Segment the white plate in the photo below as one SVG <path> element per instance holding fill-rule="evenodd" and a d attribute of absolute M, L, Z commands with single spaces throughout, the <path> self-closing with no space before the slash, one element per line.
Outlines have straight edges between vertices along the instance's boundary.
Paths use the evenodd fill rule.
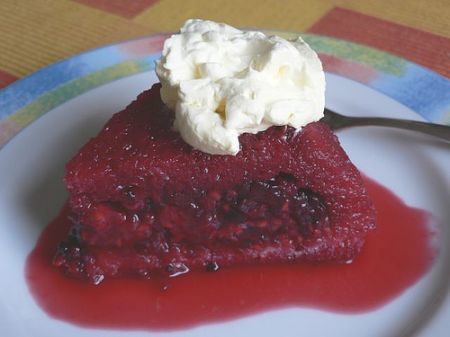
<path fill-rule="evenodd" d="M 89 137 L 95 134 L 112 113 L 121 109 L 154 80 L 154 73 L 143 73 L 108 84 L 81 95 L 50 111 L 19 134 L 0 153 L 0 221 L 2 228 L 0 243 L 2 263 L 0 321 L 4 336 L 98 336 L 100 331 L 81 328 L 49 317 L 37 306 L 28 290 L 24 277 L 24 263 L 44 226 L 57 214 L 67 195 L 61 180 L 65 163 Z M 403 336 L 419 331 L 424 336 L 444 336 L 449 315 L 448 283 L 449 275 L 449 230 L 445 225 L 442 231 L 442 250 L 437 262 L 428 274 L 392 302 L 372 312 L 354 315 L 344 315 L 303 308 L 271 311 L 223 323 L 207 325 L 183 331 L 183 336 L 298 336 L 304 334 L 311 336 Z M 387 186 L 410 205 L 428 210 L 447 224 L 450 217 L 448 205 L 449 197 L 448 189 L 450 160 L 448 148 L 430 138 L 396 130 L 369 128 L 360 128 L 339 132 L 339 138 L 353 161 L 364 173 Z M 328 85 L 327 100 L 329 107 L 353 115 L 380 115 L 380 111 L 402 118 L 421 119 L 405 107 L 373 90 L 350 80 L 327 74 Z M 105 331 L 100 332 L 102 336 L 128 335 L 133 336 L 154 335 L 146 332 Z M 156 335 L 181 335 L 179 331 L 155 334 Z"/>
<path fill-rule="evenodd" d="M 450 261 L 450 210 L 449 206 L 450 164 L 449 146 L 428 137 L 402 131 L 371 127 L 350 129 L 338 133 L 343 146 L 352 160 L 365 174 L 391 189 L 409 205 L 427 210 L 442 222 L 440 254 L 430 271 L 415 284 L 385 306 L 363 314 L 342 314 L 305 308 L 292 308 L 269 311 L 235 320 L 178 331 L 161 332 L 100 330 L 83 328 L 51 318 L 37 305 L 29 291 L 24 278 L 25 260 L 45 225 L 57 215 L 67 196 L 62 180 L 64 165 L 90 137 L 95 135 L 110 115 L 124 107 L 155 80 L 154 72 L 149 71 L 115 80 L 81 94 L 74 94 L 71 99 L 47 112 L 13 138 L 0 150 L 0 271 L 0 336 L 7 336 L 151 336 L 329 336 L 447 336 L 450 316 L 449 277 Z M 366 86 L 343 77 L 327 74 L 327 106 L 350 115 L 380 115 L 421 120 L 420 116 L 396 101 Z"/>

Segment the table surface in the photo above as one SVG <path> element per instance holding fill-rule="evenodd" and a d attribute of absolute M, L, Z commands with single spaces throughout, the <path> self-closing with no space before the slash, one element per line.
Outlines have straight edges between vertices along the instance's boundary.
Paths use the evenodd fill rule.
<path fill-rule="evenodd" d="M 128 39 L 161 32 L 176 31 L 187 18 L 206 18 L 241 27 L 267 28 L 320 34 L 348 40 L 380 49 L 425 66 L 445 76 L 450 78 L 450 0 L 383 0 L 377 1 L 343 0 L 206 0 L 39 0 L 0 0 L 0 88 L 5 86 L 41 68 L 60 60 L 90 49 Z"/>

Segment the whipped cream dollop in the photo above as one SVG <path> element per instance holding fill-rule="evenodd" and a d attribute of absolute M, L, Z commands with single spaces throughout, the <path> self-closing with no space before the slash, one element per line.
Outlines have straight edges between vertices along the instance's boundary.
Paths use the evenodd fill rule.
<path fill-rule="evenodd" d="M 325 78 L 322 65 L 317 55 L 300 37 L 293 41 L 288 41 L 277 36 L 267 36 L 261 32 L 251 31 L 241 31 L 225 24 L 202 20 L 188 20 L 181 29 L 179 34 L 173 35 L 165 41 L 161 59 L 156 62 L 156 72 L 162 85 L 161 96 L 164 103 L 175 111 L 174 127 L 186 142 L 195 148 L 210 154 L 234 155 L 239 152 L 239 135 L 247 132 L 256 133 L 275 125 L 279 126 L 288 125 L 298 129 L 307 124 L 323 117 L 325 88 Z"/>

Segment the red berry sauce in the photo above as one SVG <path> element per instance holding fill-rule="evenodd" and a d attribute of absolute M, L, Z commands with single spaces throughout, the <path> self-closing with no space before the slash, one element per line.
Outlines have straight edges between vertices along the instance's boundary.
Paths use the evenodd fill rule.
<path fill-rule="evenodd" d="M 435 233 L 430 226 L 431 216 L 425 211 L 409 207 L 385 188 L 370 180 L 365 178 L 368 190 L 377 210 L 377 229 L 369 234 L 362 252 L 350 265 L 327 265 L 289 264 L 224 268 L 216 272 L 191 272 L 180 277 L 145 280 L 133 278 L 108 279 L 96 286 L 84 281 L 67 278 L 56 268 L 51 265 L 57 244 L 67 235 L 67 206 L 62 212 L 44 231 L 27 261 L 26 276 L 31 293 L 44 311 L 53 317 L 86 327 L 128 329 L 167 330 L 186 328 L 202 324 L 229 320 L 260 312 L 287 307 L 311 307 L 329 311 L 355 313 L 376 309 L 390 301 L 416 282 L 429 270 L 436 255 L 436 249 L 432 244 Z"/>

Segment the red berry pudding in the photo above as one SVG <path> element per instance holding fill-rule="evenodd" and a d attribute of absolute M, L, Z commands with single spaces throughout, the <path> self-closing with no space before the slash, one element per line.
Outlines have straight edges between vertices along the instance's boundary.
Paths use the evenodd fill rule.
<path fill-rule="evenodd" d="M 97 136 L 86 144 L 68 164 L 65 180 L 70 194 L 73 228 L 67 240 L 60 244 L 54 263 L 71 276 L 86 278 L 97 284 L 104 276 L 117 276 L 130 273 L 148 276 L 154 272 L 172 275 L 184 273 L 191 269 L 215 270 L 221 266 L 248 263 L 267 263 L 289 261 L 334 261 L 345 262 L 353 259 L 362 247 L 366 233 L 374 227 L 374 211 L 359 173 L 340 146 L 336 137 L 324 123 L 316 122 L 310 123 L 299 132 L 291 127 L 272 127 L 257 134 L 244 134 L 240 136 L 242 149 L 236 156 L 212 155 L 193 149 L 172 128 L 174 115 L 160 99 L 159 86 L 155 86 L 150 90 L 143 93 L 128 108 L 114 116 Z"/>
<path fill-rule="evenodd" d="M 333 133 L 320 119 L 320 115 L 311 116 L 311 112 L 323 112 L 323 96 L 324 82 L 320 61 L 304 42 L 290 43 L 255 32 L 242 32 L 228 26 L 200 20 L 189 20 L 176 38 L 169 39 L 157 68 L 161 83 L 144 92 L 124 110 L 114 115 L 95 138 L 91 139 L 67 165 L 65 180 L 69 193 L 71 231 L 57 249 L 53 264 L 72 277 L 86 279 L 97 285 L 105 278 L 132 275 L 147 277 L 158 275 L 176 276 L 192 270 L 214 271 L 220 268 L 247 264 L 348 262 L 354 259 L 363 246 L 366 234 L 375 227 L 375 212 L 357 168 L 352 164 Z M 185 54 L 175 54 L 180 47 Z M 191 44 L 198 48 L 189 51 Z"/>

